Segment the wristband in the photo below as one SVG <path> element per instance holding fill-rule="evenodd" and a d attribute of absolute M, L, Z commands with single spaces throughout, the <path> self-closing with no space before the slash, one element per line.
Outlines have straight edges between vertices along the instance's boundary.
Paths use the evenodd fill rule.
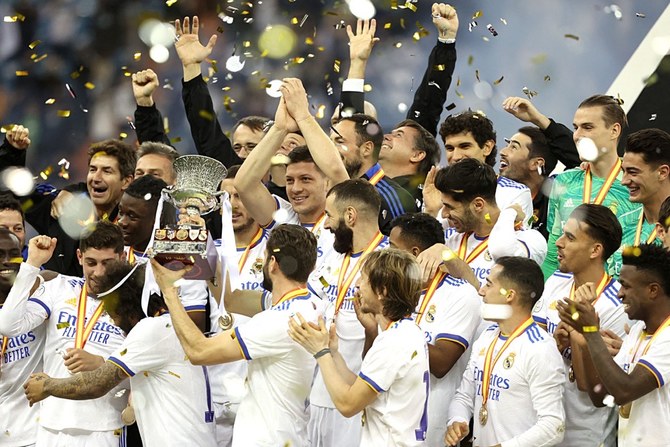
<path fill-rule="evenodd" d="M 331 352 L 329 348 L 325 348 L 321 350 L 314 354 L 313 358 L 317 359 Z"/>
<path fill-rule="evenodd" d="M 582 328 L 582 332 L 585 333 L 591 333 L 598 332 L 598 330 L 599 330 L 597 326 L 583 326 Z"/>
<path fill-rule="evenodd" d="M 455 43 L 456 39 L 454 38 L 446 38 L 438 37 L 438 41 L 442 43 L 448 44 L 452 44 Z"/>

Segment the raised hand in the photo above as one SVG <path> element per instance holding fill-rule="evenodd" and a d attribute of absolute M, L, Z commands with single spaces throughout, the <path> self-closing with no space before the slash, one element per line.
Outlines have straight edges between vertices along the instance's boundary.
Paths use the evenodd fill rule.
<path fill-rule="evenodd" d="M 287 109 L 291 117 L 296 123 L 311 116 L 309 110 L 309 106 L 307 98 L 307 94 L 300 79 L 294 78 L 285 78 L 280 88 L 281 93 Z"/>
<path fill-rule="evenodd" d="M 27 263 L 35 267 L 39 268 L 51 258 L 55 249 L 58 239 L 47 236 L 35 236 L 29 242 Z"/>
<path fill-rule="evenodd" d="M 28 128 L 21 125 L 16 125 L 12 127 L 12 129 L 8 130 L 5 137 L 10 145 L 16 149 L 23 150 L 27 149 L 31 142 Z"/>
<path fill-rule="evenodd" d="M 297 132 L 299 129 L 297 123 L 290 114 L 288 110 L 286 102 L 284 97 L 281 97 L 279 101 L 275 116 L 274 124 L 276 128 L 288 132 Z"/>
<path fill-rule="evenodd" d="M 509 97 L 504 100 L 502 105 L 504 110 L 522 121 L 534 124 L 542 129 L 546 129 L 550 124 L 550 120 L 537 109 L 528 99 L 519 97 Z"/>
<path fill-rule="evenodd" d="M 455 39 L 459 26 L 459 22 L 456 10 L 453 6 L 443 3 L 434 3 L 432 6 L 432 13 L 433 21 L 438 31 L 440 38 L 447 39 Z"/>
<path fill-rule="evenodd" d="M 183 278 L 186 273 L 193 267 L 191 266 L 186 266 L 179 270 L 172 270 L 162 266 L 159 262 L 154 259 L 151 259 L 151 266 L 156 282 L 166 299 L 167 295 L 166 292 L 170 289 L 176 287 L 175 283 Z"/>
<path fill-rule="evenodd" d="M 434 217 L 438 214 L 443 206 L 441 192 L 435 187 L 435 180 L 439 167 L 433 166 L 428 173 L 424 182 L 422 195 L 425 211 L 428 214 Z"/>
<path fill-rule="evenodd" d="M 159 85 L 159 81 L 155 72 L 150 69 L 139 71 L 131 76 L 133 92 L 136 102 L 140 106 L 149 107 L 153 106 L 154 102 L 152 96 L 154 92 Z"/>
<path fill-rule="evenodd" d="M 352 61 L 356 60 L 367 61 L 372 51 L 373 45 L 381 39 L 375 37 L 376 25 L 376 19 L 370 20 L 357 20 L 356 33 L 353 32 L 352 28 L 349 24 L 346 29 L 349 38 L 350 54 L 350 60 Z"/>
<path fill-rule="evenodd" d="M 205 47 L 199 42 L 199 19 L 195 15 L 192 20 L 192 26 L 190 26 L 189 18 L 185 17 L 183 21 L 183 27 L 178 18 L 175 22 L 176 40 L 175 47 L 178 55 L 184 66 L 199 64 L 203 61 L 210 55 L 217 40 L 217 35 L 213 33 Z"/>

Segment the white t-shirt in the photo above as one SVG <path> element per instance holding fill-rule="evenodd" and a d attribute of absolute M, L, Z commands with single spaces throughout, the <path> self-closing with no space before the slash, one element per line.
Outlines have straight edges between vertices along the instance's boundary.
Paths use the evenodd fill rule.
<path fill-rule="evenodd" d="M 338 350 L 350 370 L 356 374 L 360 371 L 365 335 L 364 328 L 357 319 L 352 300 L 355 292 L 355 286 L 360 274 L 360 268 L 354 276 L 346 292 L 344 300 L 338 312 L 336 328 L 339 341 Z M 345 256 L 344 254 L 333 252 L 329 259 L 325 260 L 319 269 L 315 270 L 315 276 L 324 279 L 325 284 L 320 281 L 321 289 L 315 290 L 310 282 L 310 289 L 327 303 L 325 313 L 328 327 L 335 317 L 335 311 L 338 289 L 338 280 Z M 317 367 L 317 373 L 310 396 L 310 403 L 322 407 L 335 408 L 326 387 L 319 369 Z M 352 254 L 344 279 L 353 272 L 361 258 L 362 252 Z M 380 250 L 389 246 L 388 238 L 384 236 L 374 250 Z"/>
<path fill-rule="evenodd" d="M 458 421 L 467 423 L 474 414 L 473 445 L 490 446 L 500 443 L 503 447 L 512 446 L 544 446 L 555 445 L 562 440 L 564 429 L 563 391 L 565 379 L 562 361 L 553 338 L 534 322 L 518 337 L 510 343 L 492 370 L 487 404 L 488 420 L 483 427 L 478 419 L 482 403 L 481 388 L 485 355 L 490 344 L 496 340 L 493 357 L 503 345 L 506 338 L 501 336 L 497 325 L 491 325 L 473 344 L 471 357 L 459 388 L 449 407 L 449 424 Z"/>
<path fill-rule="evenodd" d="M 248 251 L 246 247 L 237 247 L 236 254 L 235 263 L 238 264 L 241 258 L 246 255 L 246 259 L 239 273 L 240 277 L 242 290 L 262 290 L 263 274 L 262 269 L 265 258 L 265 250 L 270 231 L 266 230 L 262 230 L 260 238 L 251 244 Z M 221 245 L 221 238 L 213 241 L 221 258 L 224 254 Z"/>
<path fill-rule="evenodd" d="M 141 319 L 130 332 L 124 342 L 107 360 L 122 369 L 130 378 L 133 405 L 138 425 L 143 442 L 146 447 L 163 447 L 171 445 L 179 445 L 216 446 L 214 416 L 212 407 L 210 386 L 207 375 L 207 367 L 193 366 L 188 360 L 173 328 L 169 313 L 158 317 Z"/>
<path fill-rule="evenodd" d="M 430 391 L 428 403 L 428 432 L 425 445 L 443 447 L 447 416 L 448 404 L 452 399 L 460 383 L 470 355 L 470 346 L 475 338 L 476 332 L 482 321 L 480 315 L 481 300 L 475 288 L 466 281 L 446 275 L 441 282 L 431 299 L 426 305 L 418 323 L 421 329 L 425 331 L 426 342 L 433 345 L 439 340 L 446 340 L 462 345 L 465 351 L 444 377 L 440 378 L 430 375 Z M 421 295 L 414 317 L 416 321 L 426 295 L 426 290 Z"/>
<path fill-rule="evenodd" d="M 79 296 L 85 279 L 61 275 L 42 284 L 28 300 L 27 294 L 30 288 L 21 290 L 12 288 L 3 308 L 3 327 L 5 318 L 12 321 L 12 335 L 28 332 L 46 321 L 46 340 L 44 350 L 44 372 L 52 378 L 67 378 L 72 376 L 64 364 L 63 356 L 68 348 L 74 348 Z M 51 397 L 41 402 L 40 425 L 53 430 L 76 429 L 88 431 L 108 431 L 119 429 L 122 425 L 120 413 L 127 403 L 127 392 L 116 396 L 121 388 L 117 387 L 98 399 L 76 401 Z M 103 312 L 95 324 L 84 346 L 85 351 L 94 355 L 106 357 L 123 343 L 124 335 L 107 313 Z M 40 270 L 23 262 L 16 277 L 33 283 Z M 86 300 L 86 322 L 91 318 L 100 302 L 88 296 Z"/>
<path fill-rule="evenodd" d="M 429 385 L 428 351 L 423 331 L 411 319 L 404 319 L 394 323 L 390 327 L 379 334 L 368 351 L 363 361 L 359 375 L 379 396 L 365 408 L 360 446 L 416 446 L 423 445 L 427 427 L 427 404 Z"/>
<path fill-rule="evenodd" d="M 579 390 L 576 383 L 568 380 L 565 386 L 565 393 L 566 431 L 562 446 L 600 445 L 611 446 L 616 444 L 616 415 L 613 409 L 606 407 L 598 408 L 593 405 L 587 393 Z M 553 335 L 560 320 L 556 306 L 557 302 L 569 297 L 574 281 L 573 275 L 556 271 L 545 283 L 544 293 L 533 309 L 533 318 L 538 322 L 546 325 L 548 333 Z M 630 322 L 617 295 L 621 285 L 612 277 L 595 303 L 594 307 L 599 317 L 601 329 L 609 329 L 621 337 L 625 336 L 625 325 Z M 563 353 L 565 373 L 567 379 L 571 362 L 571 352 Z"/>
<path fill-rule="evenodd" d="M 240 405 L 234 425 L 233 446 L 306 446 L 308 413 L 307 403 L 316 362 L 308 352 L 290 338 L 288 334 L 288 320 L 298 312 L 308 321 L 316 323 L 319 315 L 323 315 L 323 303 L 306 291 L 302 295 L 279 303 L 257 314 L 244 324 L 235 328 L 234 335 L 239 344 L 244 357 L 248 360 L 247 394 Z"/>
<path fill-rule="evenodd" d="M 615 359 L 616 363 L 625 371 L 629 373 L 636 367 L 646 368 L 656 379 L 658 388 L 632 402 L 629 419 L 619 418 L 619 428 L 618 439 L 620 447 L 658 447 L 670 445 L 670 389 L 667 385 L 670 375 L 670 329 L 665 329 L 656 337 L 646 353 L 644 353 L 651 337 L 644 332 L 645 326 L 644 321 L 639 321 L 631 328 L 629 333 L 624 339 L 620 350 Z"/>
<path fill-rule="evenodd" d="M 31 374 L 42 371 L 42 361 L 45 339 L 45 324 L 41 324 L 29 331 L 13 336 L 7 337 L 7 343 L 1 360 L 0 393 L 0 446 L 13 447 L 34 444 L 39 416 L 39 405 L 30 407 L 24 393 L 23 385 L 28 379 Z M 35 303 L 29 303 L 28 306 L 40 306 Z M 4 337 L 0 337 L 1 344 Z"/>

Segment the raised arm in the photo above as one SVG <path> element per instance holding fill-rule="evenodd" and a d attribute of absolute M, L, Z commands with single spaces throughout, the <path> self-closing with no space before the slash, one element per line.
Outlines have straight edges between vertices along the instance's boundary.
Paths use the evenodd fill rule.
<path fill-rule="evenodd" d="M 135 112 L 135 128 L 138 140 L 141 144 L 146 141 L 159 142 L 170 145 L 170 142 L 165 132 L 162 115 L 155 105 L 153 98 L 153 94 L 155 90 L 159 85 L 159 81 L 155 72 L 151 68 L 138 72 L 132 75 L 132 87 L 137 106 Z"/>
<path fill-rule="evenodd" d="M 331 180 L 331 187 L 348 179 L 350 179 L 338 150 L 316 120 L 314 116 L 310 114 L 306 92 L 300 79 L 292 78 L 285 78 L 281 87 L 281 90 L 286 106 L 290 115 L 297 124 L 305 140 L 311 155 L 319 169 Z"/>
<path fill-rule="evenodd" d="M 0 171 L 12 166 L 25 167 L 26 161 L 26 155 L 27 149 L 31 143 L 29 129 L 21 125 L 16 125 L 7 131 L 3 142 L 0 146 Z"/>
<path fill-rule="evenodd" d="M 216 115 L 211 97 L 206 84 L 201 75 L 201 64 L 211 53 L 217 39 L 216 33 L 212 35 L 205 47 L 199 42 L 199 19 L 195 15 L 192 20 L 192 28 L 188 17 L 184 18 L 183 25 L 176 19 L 175 24 L 177 39 L 175 46 L 177 53 L 182 63 L 184 76 L 182 88 L 182 97 L 192 136 L 198 153 L 216 159 L 228 167 L 242 163 L 242 161 L 234 151 L 231 142 L 222 130 Z"/>
<path fill-rule="evenodd" d="M 346 29 L 349 40 L 350 58 L 350 65 L 347 77 L 343 83 L 340 99 L 340 113 L 344 110 L 350 110 L 354 113 L 364 113 L 364 82 L 366 67 L 374 44 L 380 40 L 375 37 L 376 27 L 376 22 L 373 18 L 372 20 L 358 20 L 355 33 L 349 24 Z"/>
<path fill-rule="evenodd" d="M 451 82 L 456 63 L 456 54 L 455 41 L 458 30 L 459 22 L 455 8 L 448 4 L 440 3 L 433 3 L 432 8 L 432 20 L 438 32 L 438 40 L 429 57 L 427 67 L 420 84 L 416 91 L 413 102 L 407 114 L 407 118 L 416 121 L 436 137 L 439 121 Z"/>

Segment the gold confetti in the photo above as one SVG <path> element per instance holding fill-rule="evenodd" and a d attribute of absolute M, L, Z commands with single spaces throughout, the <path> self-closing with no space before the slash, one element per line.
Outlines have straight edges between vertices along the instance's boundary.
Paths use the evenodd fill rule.
<path fill-rule="evenodd" d="M 91 90 L 95 89 L 95 85 L 94 84 L 90 82 L 86 82 L 84 86 L 88 89 Z"/>
<path fill-rule="evenodd" d="M 4 22 L 9 23 L 16 22 L 18 21 L 23 22 L 25 20 L 25 16 L 19 13 L 14 14 L 16 15 L 10 16 L 4 16 Z"/>
<path fill-rule="evenodd" d="M 418 31 L 414 33 L 413 36 L 412 36 L 415 41 L 419 41 L 421 39 L 421 35 Z"/>
<path fill-rule="evenodd" d="M 468 58 L 467 62 L 468 66 L 471 66 L 474 60 L 474 56 L 473 55 L 469 55 Z"/>
<path fill-rule="evenodd" d="M 293 17 L 290 22 L 293 25 L 295 25 L 299 23 L 299 22 L 297 17 Z"/>
<path fill-rule="evenodd" d="M 319 106 L 317 111 L 316 116 L 317 119 L 321 119 L 324 118 L 325 114 L 326 106 L 322 104 L 322 105 Z"/>
<path fill-rule="evenodd" d="M 404 6 L 405 9 L 409 9 L 414 12 L 418 11 L 417 10 L 417 6 L 409 1 L 407 1 Z"/>
<path fill-rule="evenodd" d="M 57 327 L 58 330 L 69 327 L 71 325 L 67 322 L 60 322 L 62 323 L 58 323 L 56 327 Z"/>
<path fill-rule="evenodd" d="M 372 85 L 370 84 L 365 84 L 364 87 L 364 92 L 371 92 L 372 90 Z"/>
<path fill-rule="evenodd" d="M 36 40 L 32 42 L 27 46 L 31 49 L 32 50 L 38 46 L 41 42 L 40 40 Z"/>
<path fill-rule="evenodd" d="M 58 110 L 57 112 L 57 116 L 62 117 L 69 117 L 71 112 L 69 111 L 71 110 Z"/>
<path fill-rule="evenodd" d="M 391 9 L 393 10 L 397 10 L 398 8 L 398 4 L 397 0 L 391 0 Z"/>
<path fill-rule="evenodd" d="M 135 61 L 139 61 L 141 57 L 142 53 L 141 52 L 138 52 L 134 53 L 133 57 Z"/>
<path fill-rule="evenodd" d="M 305 44 L 309 45 L 313 45 L 314 42 L 312 38 L 310 37 L 306 37 L 305 40 Z"/>
<path fill-rule="evenodd" d="M 405 29 L 405 22 L 404 18 L 401 18 L 400 21 L 400 25 L 402 29 Z"/>
<path fill-rule="evenodd" d="M 489 224 L 493 223 L 492 222 L 491 217 L 489 213 L 486 213 L 484 217 L 486 222 Z"/>
<path fill-rule="evenodd" d="M 575 321 L 579 319 L 579 313 L 575 311 L 575 312 L 572 313 L 571 318 Z"/>
<path fill-rule="evenodd" d="M 56 100 L 54 99 L 56 98 L 50 98 L 45 101 L 45 104 L 49 105 L 54 104 Z"/>
<path fill-rule="evenodd" d="M 335 58 L 333 66 L 333 70 L 337 73 L 341 72 L 340 71 L 340 60 L 336 59 Z"/>
<path fill-rule="evenodd" d="M 579 36 L 572 34 L 565 34 L 564 37 L 567 38 L 573 39 L 577 41 L 580 39 Z"/>
<path fill-rule="evenodd" d="M 48 57 L 48 54 L 44 54 L 38 57 L 36 54 L 32 54 L 34 55 L 31 55 L 31 58 L 35 64 L 43 60 Z"/>
<path fill-rule="evenodd" d="M 442 252 L 442 259 L 444 262 L 448 262 L 452 260 L 457 258 L 457 254 L 452 250 L 448 248 Z"/>
<path fill-rule="evenodd" d="M 169 7 L 175 4 L 178 0 L 166 0 L 165 4 Z"/>
<path fill-rule="evenodd" d="M 472 19 L 474 20 L 482 16 L 483 15 L 483 11 L 482 10 L 478 10 L 473 14 Z"/>
<path fill-rule="evenodd" d="M 503 81 L 504 77 L 505 76 L 501 76 L 501 77 L 493 82 L 493 85 L 498 85 Z"/>
<path fill-rule="evenodd" d="M 397 42 L 393 45 L 397 48 L 403 47 L 402 46 L 402 42 Z"/>
<path fill-rule="evenodd" d="M 120 353 L 121 356 L 125 355 L 127 353 L 127 349 L 123 349 Z"/>
<path fill-rule="evenodd" d="M 499 291 L 501 295 L 506 296 L 508 295 L 508 290 L 507 290 L 504 288 L 500 288 L 500 291 Z"/>
<path fill-rule="evenodd" d="M 182 141 L 181 137 L 175 137 L 170 139 L 170 142 L 174 144 L 174 143 L 178 143 Z"/>
<path fill-rule="evenodd" d="M 17 77 L 24 77 L 29 76 L 29 72 L 25 70 L 17 70 L 15 73 Z"/>
<path fill-rule="evenodd" d="M 545 82 L 549 82 L 551 79 L 549 75 L 545 75 L 544 78 L 544 80 Z"/>
<path fill-rule="evenodd" d="M 461 84 L 461 81 L 459 76 L 457 79 L 456 85 L 458 88 Z"/>
<path fill-rule="evenodd" d="M 436 71 L 444 71 L 446 67 L 444 64 L 441 64 L 433 66 L 433 70 Z"/>
<path fill-rule="evenodd" d="M 391 29 L 391 25 L 393 25 L 389 22 L 388 22 L 384 24 L 384 29 Z"/>
<path fill-rule="evenodd" d="M 507 25 L 507 23 L 506 19 L 502 18 L 500 18 L 500 21 L 505 25 Z"/>
<path fill-rule="evenodd" d="M 119 135 L 120 139 L 122 140 L 128 137 L 128 134 L 124 132 L 121 132 Z"/>
<path fill-rule="evenodd" d="M 456 95 L 461 99 L 464 99 L 465 98 L 464 95 L 457 90 L 455 90 Z"/>

